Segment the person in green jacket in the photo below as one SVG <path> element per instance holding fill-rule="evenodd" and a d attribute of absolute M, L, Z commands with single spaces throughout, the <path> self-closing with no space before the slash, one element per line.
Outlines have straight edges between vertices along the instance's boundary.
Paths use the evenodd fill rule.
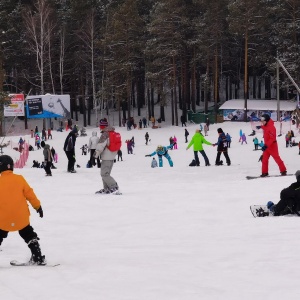
<path fill-rule="evenodd" d="M 198 155 L 198 151 L 200 152 L 203 157 L 205 161 L 205 165 L 208 166 L 210 166 L 209 160 L 204 150 L 203 149 L 203 144 L 214 146 L 215 145 L 211 143 L 206 140 L 199 129 L 197 129 L 194 135 L 191 140 L 186 149 L 187 151 L 193 144 L 194 155 L 196 163 L 196 166 L 200 166 L 200 163 Z"/>

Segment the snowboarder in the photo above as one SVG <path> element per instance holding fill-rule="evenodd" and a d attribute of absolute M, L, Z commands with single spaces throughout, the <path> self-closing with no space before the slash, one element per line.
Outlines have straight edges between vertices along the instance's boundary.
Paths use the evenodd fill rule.
<path fill-rule="evenodd" d="M 46 265 L 47 263 L 41 252 L 38 236 L 31 225 L 29 218 L 30 215 L 27 200 L 37 212 L 42 219 L 43 217 L 43 211 L 39 200 L 30 186 L 22 175 L 17 175 L 13 173 L 14 163 L 11 157 L 7 155 L 2 155 L 0 158 L 0 196 L 0 246 L 2 243 L 4 238 L 7 238 L 9 232 L 14 231 L 19 231 L 19 234 L 27 244 L 32 254 L 29 264 L 34 265 Z"/>
<path fill-rule="evenodd" d="M 280 194 L 280 200 L 276 205 L 271 201 L 267 202 L 267 206 L 271 213 L 275 216 L 279 216 L 289 214 L 295 214 L 299 216 L 300 216 L 300 170 L 298 170 L 295 174 L 296 178 L 296 182 L 292 183 L 289 187 L 283 189 Z"/>
<path fill-rule="evenodd" d="M 257 130 L 258 129 L 262 128 L 264 133 L 263 135 L 264 137 L 264 146 L 262 147 L 262 151 L 264 151 L 263 155 L 262 166 L 262 172 L 261 177 L 265 177 L 269 175 L 268 172 L 269 159 L 271 155 L 279 167 L 279 169 L 282 176 L 283 176 L 287 174 L 286 166 L 285 165 L 281 158 L 280 158 L 278 150 L 278 146 L 276 138 L 276 129 L 274 125 L 274 121 L 272 120 L 268 114 L 263 114 L 261 118 L 261 122 L 262 124 L 261 126 L 257 126 Z"/>
<path fill-rule="evenodd" d="M 101 134 L 99 142 L 96 147 L 95 156 L 97 159 L 101 154 L 101 176 L 103 184 L 103 188 L 96 192 L 96 194 L 109 194 L 114 193 L 114 194 L 118 193 L 119 188 L 117 183 L 113 177 L 111 176 L 111 172 L 113 167 L 115 158 L 117 154 L 117 151 L 110 151 L 107 146 L 109 141 L 109 136 L 110 132 L 115 131 L 115 128 L 109 125 L 106 119 L 102 119 L 100 122 L 100 126 Z"/>
<path fill-rule="evenodd" d="M 189 144 L 186 149 L 187 150 L 193 145 L 194 154 L 196 165 L 196 166 L 200 166 L 200 163 L 198 155 L 198 151 L 200 152 L 203 157 L 205 161 L 205 165 L 208 166 L 210 166 L 209 160 L 204 150 L 203 149 L 203 144 L 205 144 L 213 146 L 213 144 L 207 141 L 201 133 L 199 129 L 196 129 L 196 131 Z"/>
<path fill-rule="evenodd" d="M 226 162 L 229 167 L 231 164 L 231 163 L 227 150 L 228 152 L 226 137 L 222 129 L 223 128 L 218 128 L 217 131 L 219 135 L 219 137 L 217 143 L 213 144 L 216 146 L 217 144 L 217 155 L 215 165 L 217 165 L 218 166 L 223 164 L 223 161 L 220 160 L 221 154 L 223 153 L 226 159 Z"/>
<path fill-rule="evenodd" d="M 145 157 L 150 157 L 155 155 L 156 154 L 158 155 L 159 163 L 159 167 L 163 167 L 163 163 L 162 156 L 163 156 L 168 160 L 170 167 L 173 167 L 173 162 L 169 154 L 168 155 L 168 150 L 172 148 L 170 147 L 173 147 L 173 145 L 166 146 L 158 145 L 156 151 L 148 155 L 145 155 Z"/>

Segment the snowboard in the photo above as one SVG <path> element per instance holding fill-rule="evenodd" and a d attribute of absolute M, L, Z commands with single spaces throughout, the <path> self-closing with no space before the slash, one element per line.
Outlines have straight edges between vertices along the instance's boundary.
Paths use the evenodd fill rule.
<path fill-rule="evenodd" d="M 250 208 L 251 213 L 252 213 L 255 218 L 258 217 L 273 217 L 273 215 L 267 207 L 266 205 L 251 205 Z"/>
<path fill-rule="evenodd" d="M 51 264 L 41 265 L 33 264 L 29 262 L 20 262 L 16 260 L 14 260 L 10 262 L 10 265 L 18 267 L 19 266 L 28 266 L 33 267 L 31 266 L 42 267 L 55 267 L 61 265 L 59 264 Z"/>
<path fill-rule="evenodd" d="M 246 179 L 250 180 L 254 179 L 263 178 L 261 179 L 266 178 L 274 177 L 272 178 L 279 177 L 294 176 L 294 174 L 287 174 L 285 175 L 269 175 L 265 177 L 257 176 L 246 176 Z"/>

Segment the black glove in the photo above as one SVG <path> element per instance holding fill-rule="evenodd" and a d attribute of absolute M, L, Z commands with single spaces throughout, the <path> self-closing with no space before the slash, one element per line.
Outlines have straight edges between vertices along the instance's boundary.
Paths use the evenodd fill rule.
<path fill-rule="evenodd" d="M 257 129 L 261 129 L 261 126 L 256 126 Z"/>
<path fill-rule="evenodd" d="M 150 157 L 152 155 L 145 155 L 145 157 Z"/>
<path fill-rule="evenodd" d="M 41 206 L 36 210 L 37 212 L 38 214 L 39 212 L 40 218 L 43 218 L 43 211 Z"/>
<path fill-rule="evenodd" d="M 265 151 L 267 148 L 268 147 L 264 145 L 261 149 L 263 151 Z"/>

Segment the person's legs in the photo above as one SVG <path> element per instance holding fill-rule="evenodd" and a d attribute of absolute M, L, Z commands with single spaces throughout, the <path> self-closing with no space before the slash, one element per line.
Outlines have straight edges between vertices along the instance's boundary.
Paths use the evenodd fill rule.
<path fill-rule="evenodd" d="M 231 162 L 227 151 L 224 151 L 223 153 L 225 157 L 227 165 L 231 165 Z"/>
<path fill-rule="evenodd" d="M 8 234 L 8 232 L 0 229 L 0 247 L 2 243 L 4 238 L 7 238 Z"/>
<path fill-rule="evenodd" d="M 262 164 L 262 174 L 268 174 L 268 163 L 270 155 L 269 151 L 267 150 L 266 149 L 263 153 Z"/>
<path fill-rule="evenodd" d="M 203 157 L 205 161 L 205 165 L 208 166 L 210 165 L 209 160 L 204 150 L 201 150 L 199 151 Z"/>
<path fill-rule="evenodd" d="M 196 164 L 196 166 L 200 166 L 200 163 L 198 155 L 198 151 L 194 151 L 194 156 Z"/>
<path fill-rule="evenodd" d="M 37 235 L 34 231 L 32 227 L 32 226 L 29 225 L 24 228 L 20 230 L 19 229 L 19 234 L 28 245 L 29 249 L 31 250 L 32 256 L 31 261 L 38 264 L 45 264 L 45 256 L 42 255 L 39 243 L 38 241 L 39 239 Z"/>
<path fill-rule="evenodd" d="M 215 164 L 217 165 L 221 164 L 220 163 L 221 152 L 219 150 L 217 153 Z"/>
<path fill-rule="evenodd" d="M 170 167 L 173 167 L 173 162 L 169 154 L 167 152 L 164 156 L 166 157 L 169 163 Z"/>
<path fill-rule="evenodd" d="M 270 148 L 269 150 L 270 154 L 273 158 L 277 164 L 279 168 L 280 172 L 284 172 L 286 171 L 286 167 L 284 163 L 280 157 L 279 155 L 277 143 L 274 143 Z"/>
<path fill-rule="evenodd" d="M 103 184 L 103 188 L 106 189 L 111 189 L 118 188 L 118 184 L 110 174 L 111 174 L 111 172 L 114 162 L 113 160 L 102 160 L 101 165 L 101 171 L 100 173 L 102 178 Z"/>

